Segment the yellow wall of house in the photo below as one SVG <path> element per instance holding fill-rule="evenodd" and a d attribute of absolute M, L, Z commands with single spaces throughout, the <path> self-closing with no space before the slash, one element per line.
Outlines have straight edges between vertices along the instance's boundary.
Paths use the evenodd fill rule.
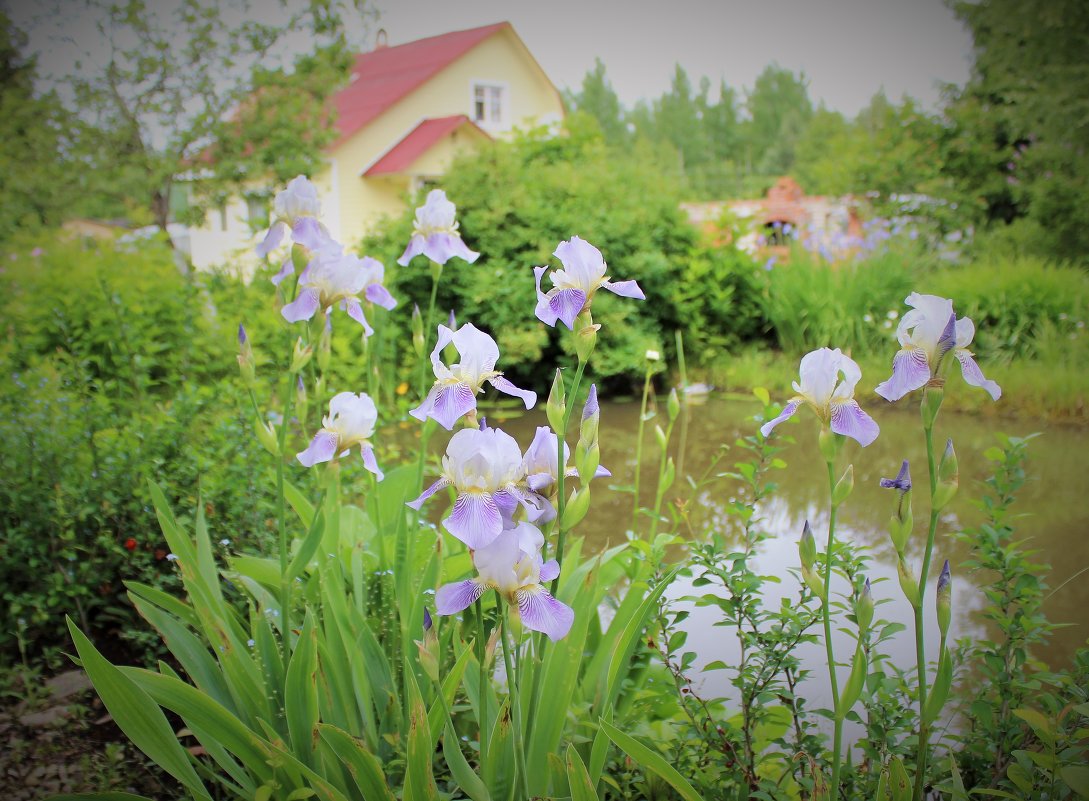
<path fill-rule="evenodd" d="M 385 217 L 401 215 L 415 178 L 440 176 L 457 154 L 486 140 L 482 136 L 463 128 L 436 145 L 409 168 L 410 174 L 364 178 L 362 174 L 424 119 L 464 114 L 472 118 L 474 82 L 497 84 L 506 88 L 506 114 L 500 125 L 485 128 L 493 138 L 508 135 L 513 128 L 559 122 L 565 113 L 558 93 L 515 34 L 504 28 L 488 38 L 388 109 L 382 115 L 327 154 L 327 168 L 313 177 L 322 199 L 322 220 L 337 239 L 351 249 Z M 251 234 L 246 224 L 246 203 L 237 197 L 228 205 L 227 226 L 222 226 L 219 213 L 211 211 L 204 227 L 191 230 L 193 264 L 200 270 L 232 261 L 251 275 L 256 262 L 252 249 L 260 237 Z"/>
<path fill-rule="evenodd" d="M 361 174 L 424 119 L 463 114 L 472 117 L 472 87 L 475 82 L 495 83 L 507 88 L 507 114 L 502 126 L 487 131 L 494 136 L 504 136 L 514 128 L 540 123 L 558 122 L 563 116 L 563 106 L 556 90 L 532 60 L 516 36 L 503 29 L 475 47 L 426 83 L 402 99 L 377 119 L 336 148 L 331 155 L 336 164 L 340 215 L 339 232 L 346 245 L 353 245 L 384 216 L 395 216 L 403 211 L 406 182 L 364 178 Z M 456 143 L 442 142 L 412 166 L 412 172 L 421 175 L 442 175 L 455 153 L 469 143 L 463 140 Z"/>

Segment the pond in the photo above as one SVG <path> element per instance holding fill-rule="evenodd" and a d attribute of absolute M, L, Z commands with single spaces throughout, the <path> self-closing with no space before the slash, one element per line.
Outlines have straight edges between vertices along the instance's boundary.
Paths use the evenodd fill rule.
<path fill-rule="evenodd" d="M 1038 552 L 1037 559 L 1052 565 L 1046 611 L 1052 621 L 1071 624 L 1056 632 L 1042 657 L 1054 670 L 1066 667 L 1074 650 L 1089 638 L 1089 572 L 1079 573 L 1089 565 L 1089 481 L 1089 430 L 1008 417 L 992 419 L 942 412 L 934 429 L 937 448 L 952 436 L 960 464 L 960 492 L 943 513 L 936 540 L 930 585 L 927 589 L 928 659 L 937 654 L 937 626 L 932 624 L 934 587 L 943 559 L 949 559 L 954 575 L 953 618 L 949 641 L 987 633 L 981 616 L 983 578 L 960 567 L 969 555 L 966 546 L 950 537 L 950 532 L 979 524 L 983 514 L 972 502 L 980 498 L 991 464 L 981 454 L 997 442 L 995 431 L 1015 436 L 1042 433 L 1028 445 L 1027 481 L 1014 503 L 1016 538 Z M 855 491 L 839 512 L 837 535 L 868 547 L 875 600 L 891 601 L 878 607 L 877 617 L 904 623 L 908 627 L 888 647 L 896 665 L 913 670 L 915 659 L 911 606 L 903 599 L 896 577 L 895 553 L 885 528 L 894 504 L 895 493 L 879 488 L 879 478 L 894 476 L 904 458 L 911 460 L 916 486 L 926 486 L 926 458 L 916 398 L 892 406 L 882 401 L 864 405 L 882 427 L 878 441 L 864 449 L 849 439 L 841 459 L 855 464 Z M 772 475 L 780 489 L 757 511 L 771 537 L 758 551 L 753 569 L 782 578 L 781 584 L 768 584 L 768 604 L 778 605 L 781 596 L 797 597 L 798 585 L 789 570 L 798 566 L 797 540 L 808 518 L 823 549 L 828 517 L 827 477 L 816 446 L 817 420 L 805 409 L 780 429 L 797 440 L 780 454 L 788 466 Z M 601 461 L 615 476 L 595 482 L 591 512 L 577 530 L 588 539 L 589 551 L 624 541 L 631 523 L 632 497 L 629 492 L 609 491 L 608 486 L 630 485 L 634 474 L 639 405 L 638 401 L 602 405 L 601 426 Z M 711 397 L 705 404 L 690 406 L 683 466 L 686 475 L 700 476 L 723 447 L 759 427 L 751 418 L 759 410 L 757 401 Z M 687 619 L 688 646 L 700 655 L 690 675 L 703 695 L 732 695 L 726 670 L 700 675 L 699 668 L 715 659 L 734 665 L 739 651 L 730 629 L 713 626 L 718 616 L 710 609 L 698 608 Z M 689 503 L 694 532 L 714 526 L 737 531 L 725 508 L 738 483 L 726 477 L 710 485 Z M 800 655 L 813 674 L 803 692 L 814 706 L 829 703 L 823 645 L 806 645 Z M 658 457 L 652 429 L 666 416 L 663 402 L 660 417 L 647 423 L 643 445 L 641 501 L 647 507 L 653 505 Z M 909 560 L 917 570 L 925 543 L 928 496 L 925 489 L 914 497 L 916 529 L 908 549 Z M 502 421 L 502 426 L 525 446 L 532 439 L 534 426 L 546 424 L 542 413 Z M 837 657 L 848 659 L 854 642 L 846 634 L 835 635 Z M 669 594 L 678 599 L 695 591 L 681 579 Z M 745 455 L 726 453 L 717 471 L 728 470 Z M 680 472 L 670 496 L 691 496 Z M 683 456 L 677 452 L 679 419 L 671 448 L 679 467 Z"/>

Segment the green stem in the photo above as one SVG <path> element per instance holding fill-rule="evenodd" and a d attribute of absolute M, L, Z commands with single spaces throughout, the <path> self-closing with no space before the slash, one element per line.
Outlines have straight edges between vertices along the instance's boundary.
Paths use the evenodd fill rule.
<path fill-rule="evenodd" d="M 830 600 L 833 569 L 833 549 L 837 507 L 834 501 L 831 505 L 825 561 L 825 577 L 822 601 L 822 613 L 826 654 L 833 705 L 834 723 L 834 736 L 831 785 L 829 799 L 836 801 L 839 795 L 840 763 L 842 740 L 843 718 L 840 714 L 839 705 L 839 692 L 832 639 Z M 832 461 L 827 461 L 830 500 L 833 494 L 836 482 L 834 465 Z"/>
<path fill-rule="evenodd" d="M 512 714 L 515 744 L 515 754 L 516 772 L 520 777 L 523 799 L 529 801 L 528 775 L 526 767 L 521 714 L 521 698 L 519 690 L 517 672 L 512 668 L 513 636 L 508 637 L 509 621 L 509 614 L 507 608 L 503 605 L 503 623 L 502 628 L 504 663 L 507 677 Z M 508 639 L 512 642 L 508 646 Z"/>
<path fill-rule="evenodd" d="M 424 343 L 423 354 L 420 360 L 418 380 L 418 392 L 421 404 L 426 397 L 427 392 L 426 375 L 426 368 L 429 363 L 430 332 L 436 303 L 437 291 L 442 273 L 442 266 L 433 262 L 432 267 L 432 284 L 429 302 L 424 322 Z M 428 441 L 430 436 L 429 421 L 425 421 L 421 430 L 421 441 L 417 467 L 416 490 L 417 496 L 422 490 L 423 476 L 426 464 L 427 449 Z"/>
<path fill-rule="evenodd" d="M 646 371 L 638 424 L 635 457 L 635 472 L 633 490 L 632 528 L 633 532 L 637 530 L 637 521 L 640 504 L 640 483 L 642 450 L 647 406 L 651 383 L 652 372 L 650 363 L 648 362 Z"/>
<path fill-rule="evenodd" d="M 479 632 L 478 641 L 479 678 L 478 690 L 480 719 L 479 723 L 480 769 L 481 774 L 484 774 L 484 766 L 486 761 L 488 737 L 487 690 L 487 682 L 486 653 L 487 645 L 483 614 L 483 604 L 478 598 L 475 604 Z"/>
<path fill-rule="evenodd" d="M 284 454 L 287 430 L 295 399 L 294 374 L 288 374 L 288 388 L 281 425 L 278 434 L 277 484 L 278 541 L 280 569 L 280 598 L 284 669 L 286 673 L 290 658 L 292 588 L 288 575 L 288 546 L 286 516 L 286 507 L 284 487 Z"/>
<path fill-rule="evenodd" d="M 924 426 L 924 430 L 928 465 L 931 505 L 927 540 L 919 580 L 918 604 L 914 607 L 914 616 L 919 694 L 919 737 L 916 775 L 913 790 L 913 801 L 922 801 L 928 758 L 929 724 L 925 721 L 924 716 L 928 693 L 925 652 L 923 611 L 926 588 L 939 514 L 934 507 L 934 498 L 937 487 L 937 473 L 933 442 L 933 433 L 932 426 Z"/>
<path fill-rule="evenodd" d="M 666 447 L 662 449 L 659 466 L 658 485 L 656 489 L 655 502 L 651 524 L 649 539 L 650 543 L 655 540 L 660 519 L 660 511 L 665 492 L 662 485 L 664 480 L 668 462 L 668 444 L 671 439 L 675 421 L 671 421 L 668 425 L 666 431 Z"/>
<path fill-rule="evenodd" d="M 564 455 L 566 434 L 586 365 L 587 361 L 579 361 L 571 390 L 564 393 L 565 409 L 563 420 L 562 430 L 557 432 L 557 514 L 556 525 L 558 529 L 558 535 L 556 556 L 557 562 L 561 567 L 563 562 L 566 533 L 566 529 L 563 524 L 564 511 L 566 507 L 565 486 L 565 470 Z M 551 593 L 555 595 L 558 587 L 559 575 L 551 583 Z"/>

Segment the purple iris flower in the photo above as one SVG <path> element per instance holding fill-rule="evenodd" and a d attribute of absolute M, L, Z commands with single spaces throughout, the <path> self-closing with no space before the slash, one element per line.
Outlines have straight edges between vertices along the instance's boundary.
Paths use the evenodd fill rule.
<path fill-rule="evenodd" d="M 542 584 L 559 576 L 559 565 L 554 559 L 544 563 L 540 552 L 544 539 L 539 529 L 529 523 L 523 522 L 503 530 L 489 545 L 473 550 L 472 559 L 478 575 L 471 579 L 444 585 L 436 593 L 436 612 L 440 615 L 451 615 L 462 611 L 479 599 L 488 589 L 496 589 L 507 602 L 518 608 L 524 627 L 546 634 L 553 642 L 567 635 L 574 621 L 574 609 L 554 598 Z"/>
<path fill-rule="evenodd" d="M 432 418 L 449 431 L 462 416 L 476 410 L 476 394 L 480 392 L 485 382 L 489 383 L 501 392 L 520 398 L 528 410 L 536 403 L 536 393 L 518 388 L 494 369 L 500 354 L 494 338 L 467 322 L 456 331 L 439 324 L 437 342 L 430 358 L 437 379 L 423 402 L 408 413 L 422 421 Z M 451 343 L 458 352 L 461 361 L 448 366 L 439 359 L 443 349 Z"/>
<path fill-rule="evenodd" d="M 538 509 L 538 516 L 529 515 L 532 521 L 547 522 L 555 518 L 555 510 L 550 498 L 555 492 L 558 486 L 558 471 L 557 466 L 558 448 L 556 434 L 547 426 L 537 427 L 534 438 L 524 455 L 523 462 L 524 483 L 531 503 Z M 564 447 L 564 477 L 573 477 L 578 475 L 578 469 L 568 466 L 570 450 L 565 442 Z M 593 477 L 607 477 L 612 475 L 608 469 L 599 465 Z M 596 407 L 596 393 L 593 400 Z M 587 409 L 591 408 L 588 400 Z"/>
<path fill-rule="evenodd" d="M 779 416 L 763 425 L 760 430 L 765 437 L 780 423 L 793 416 L 803 401 L 812 408 L 824 425 L 829 426 L 832 432 L 851 437 L 865 447 L 873 442 L 879 434 L 879 427 L 853 398 L 854 389 L 861 377 L 861 371 L 857 364 L 838 349 L 821 348 L 803 356 L 800 365 L 800 382 L 793 382 L 793 388 L 797 394 L 788 402 Z"/>
<path fill-rule="evenodd" d="M 548 266 L 534 267 L 534 271 L 538 301 L 535 311 L 536 316 L 547 325 L 555 327 L 557 319 L 573 330 L 575 319 L 582 310 L 588 308 L 597 289 L 604 288 L 620 296 L 645 300 L 645 294 L 634 280 L 611 282 L 606 277 L 607 266 L 600 251 L 596 247 L 575 235 L 568 241 L 561 242 L 553 254 L 563 263 L 563 269 L 554 269 L 550 276 L 553 286 L 547 293 L 542 292 L 541 280 Z"/>
<path fill-rule="evenodd" d="M 363 326 L 366 337 L 374 333 L 365 316 L 358 296 L 362 293 L 365 299 L 388 310 L 394 308 L 397 302 L 382 284 L 385 269 L 381 263 L 370 257 L 358 258 L 351 254 L 326 249 L 317 253 L 299 277 L 299 293 L 295 300 L 282 308 L 282 316 L 291 323 L 311 319 L 318 310 L 326 312 L 335 304 Z"/>
<path fill-rule="evenodd" d="M 330 400 L 328 415 L 323 418 L 323 428 L 315 435 L 307 449 L 297 454 L 298 461 L 306 467 L 346 455 L 352 447 L 359 445 L 365 468 L 382 480 L 384 474 L 378 467 L 370 440 L 374 433 L 377 419 L 377 411 L 373 400 L 365 393 L 341 392 Z"/>
<path fill-rule="evenodd" d="M 880 479 L 879 484 L 881 488 L 886 488 L 895 489 L 903 493 L 910 491 L 912 487 L 909 468 L 909 461 L 905 459 L 896 477 L 892 479 L 884 478 Z"/>
<path fill-rule="evenodd" d="M 428 195 L 424 205 L 417 208 L 413 233 L 406 249 L 397 263 L 405 267 L 417 255 L 423 255 L 442 266 L 451 258 L 456 256 L 471 264 L 477 260 L 479 253 L 471 250 L 466 246 L 458 232 L 459 225 L 456 221 L 456 208 L 442 189 L 433 189 Z"/>
<path fill-rule="evenodd" d="M 970 385 L 982 388 L 996 401 L 1001 397 L 1001 390 L 997 383 L 984 377 L 968 346 L 973 341 L 975 330 L 974 323 L 967 317 L 956 319 L 952 301 L 938 296 L 913 293 L 904 302 L 913 308 L 902 316 L 897 329 L 897 336 L 902 348 L 893 358 L 893 375 L 874 390 L 888 401 L 896 401 L 911 391 L 922 387 L 939 374 L 945 355 L 951 351 L 960 364 L 964 380 Z"/>
<path fill-rule="evenodd" d="M 464 428 L 451 437 L 443 460 L 441 476 L 417 498 L 406 505 L 418 510 L 433 494 L 451 485 L 458 493 L 451 513 L 443 522 L 444 528 L 472 549 L 479 549 L 491 544 L 504 528 L 509 525 L 519 504 L 526 508 L 527 515 L 536 516 L 538 511 L 519 487 L 524 478 L 522 453 L 513 437 L 498 429 Z"/>
<path fill-rule="evenodd" d="M 273 208 L 275 220 L 256 250 L 258 257 L 263 258 L 278 246 L 289 231 L 293 242 L 300 244 L 312 251 L 317 251 L 334 243 L 328 231 L 317 219 L 321 209 L 316 187 L 302 174 L 288 182 L 287 188 L 275 195 Z M 287 269 L 286 263 L 281 273 Z"/>

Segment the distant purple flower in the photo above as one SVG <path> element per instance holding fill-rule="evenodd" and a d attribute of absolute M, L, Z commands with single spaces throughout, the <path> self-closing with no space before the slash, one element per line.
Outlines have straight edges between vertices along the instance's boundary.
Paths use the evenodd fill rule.
<path fill-rule="evenodd" d="M 547 293 L 541 291 L 541 277 L 549 268 L 545 266 L 534 267 L 534 271 L 538 301 L 535 311 L 537 318 L 549 326 L 555 326 L 559 319 L 572 331 L 575 319 L 582 310 L 589 307 L 596 289 L 603 288 L 621 296 L 644 300 L 645 296 L 635 280 L 612 282 L 606 278 L 607 267 L 600 250 L 577 236 L 568 241 L 561 242 L 553 254 L 563 263 L 563 269 L 553 270 L 550 276 L 553 286 Z"/>
<path fill-rule="evenodd" d="M 314 252 L 335 244 L 328 232 L 317 219 L 321 209 L 316 187 L 302 174 L 288 182 L 287 188 L 276 194 L 274 201 L 274 212 L 275 220 L 256 250 L 258 257 L 264 258 L 281 243 L 285 234 L 290 231 L 293 241 Z M 281 272 L 288 267 L 286 263 Z"/>
<path fill-rule="evenodd" d="M 555 560 L 543 561 L 540 551 L 544 541 L 543 535 L 534 525 L 523 522 L 504 530 L 489 544 L 473 551 L 472 558 L 478 574 L 475 578 L 444 585 L 436 593 L 436 612 L 440 615 L 451 615 L 463 611 L 490 589 L 498 591 L 506 601 L 517 607 L 525 628 L 544 633 L 553 641 L 559 640 L 569 632 L 574 620 L 574 610 L 554 598 L 542 585 L 559 576 L 559 565 Z"/>
<path fill-rule="evenodd" d="M 458 493 L 449 517 L 443 520 L 444 528 L 472 549 L 482 548 L 494 541 L 507 524 L 511 523 L 514 512 L 521 503 L 530 515 L 537 513 L 518 486 L 523 478 L 522 453 L 513 437 L 498 429 L 465 428 L 455 433 L 448 443 L 441 476 L 417 498 L 406 505 L 418 510 L 435 492 L 452 485 Z"/>
<path fill-rule="evenodd" d="M 774 255 L 772 255 L 764 262 L 763 269 L 766 271 L 771 271 L 774 267 L 778 258 Z"/>
<path fill-rule="evenodd" d="M 456 206 L 448 200 L 444 191 L 440 189 L 430 190 L 424 205 L 417 208 L 413 233 L 406 249 L 398 261 L 401 266 L 407 266 L 411 259 L 422 254 L 432 261 L 443 265 L 451 258 L 456 256 L 472 264 L 480 255 L 466 246 L 458 232 L 459 225 L 456 221 Z"/>
<path fill-rule="evenodd" d="M 803 356 L 800 366 L 800 382 L 793 382 L 793 388 L 797 394 L 788 402 L 779 416 L 763 425 L 760 430 L 765 437 L 780 423 L 793 416 L 803 402 L 810 406 L 824 425 L 829 426 L 832 432 L 851 437 L 865 447 L 873 442 L 879 434 L 879 426 L 859 406 L 853 398 L 854 389 L 862 375 L 857 363 L 837 349 L 822 348 Z"/>
<path fill-rule="evenodd" d="M 985 378 L 967 347 L 973 340 L 975 329 L 973 322 L 967 317 L 957 320 L 954 313 L 952 301 L 938 296 L 913 293 L 904 302 L 913 309 L 903 315 L 897 329 L 897 336 L 902 348 L 893 358 L 893 375 L 874 390 L 888 401 L 896 401 L 911 391 L 922 387 L 940 374 L 944 357 L 951 351 L 960 364 L 964 379 L 970 385 L 982 388 L 996 401 L 1001 397 L 1001 390 L 997 383 Z"/>
<path fill-rule="evenodd" d="M 307 449 L 297 454 L 298 461 L 307 467 L 346 455 L 352 447 L 360 446 L 365 468 L 382 480 L 384 474 L 378 467 L 370 440 L 374 433 L 377 420 L 377 412 L 374 402 L 366 393 L 355 394 L 343 391 L 332 398 L 329 405 L 329 414 L 323 418 L 323 428 L 315 435 Z"/>
<path fill-rule="evenodd" d="M 327 311 L 335 304 L 363 326 L 366 336 L 374 333 L 364 314 L 359 296 L 362 292 L 365 299 L 388 310 L 394 308 L 397 302 L 382 284 L 384 269 L 381 263 L 370 257 L 359 258 L 350 254 L 327 250 L 316 254 L 299 278 L 299 294 L 293 302 L 284 306 L 281 315 L 290 322 L 309 320 L 319 311 Z"/>
<path fill-rule="evenodd" d="M 476 397 L 486 381 L 503 393 L 520 398 L 528 410 L 536 403 L 536 393 L 518 388 L 493 368 L 501 355 L 493 338 L 470 323 L 465 323 L 455 332 L 443 325 L 438 325 L 438 338 L 431 359 L 436 380 L 424 401 L 408 413 L 422 421 L 432 418 L 449 431 L 462 416 L 476 409 Z M 452 343 L 461 359 L 448 367 L 440 359 L 443 349 Z"/>

